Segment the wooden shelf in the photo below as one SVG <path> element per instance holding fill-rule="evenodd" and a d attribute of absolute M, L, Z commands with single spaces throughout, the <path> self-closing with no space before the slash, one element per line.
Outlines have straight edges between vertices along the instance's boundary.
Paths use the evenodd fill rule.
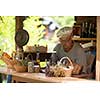
<path fill-rule="evenodd" d="M 92 41 L 90 40 L 96 41 L 96 38 L 75 38 L 74 36 L 73 40 L 78 41 Z"/>

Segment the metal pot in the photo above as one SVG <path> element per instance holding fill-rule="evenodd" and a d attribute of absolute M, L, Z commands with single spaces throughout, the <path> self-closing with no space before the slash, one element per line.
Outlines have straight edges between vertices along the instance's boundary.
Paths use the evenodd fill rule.
<path fill-rule="evenodd" d="M 29 40 L 29 35 L 27 31 L 25 30 L 18 30 L 15 35 L 15 41 L 18 46 L 21 47 L 27 44 Z"/>

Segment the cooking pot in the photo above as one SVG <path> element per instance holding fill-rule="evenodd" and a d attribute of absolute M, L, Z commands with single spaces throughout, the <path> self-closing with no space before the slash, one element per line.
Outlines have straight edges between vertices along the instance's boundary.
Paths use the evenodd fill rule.
<path fill-rule="evenodd" d="M 21 47 L 27 44 L 29 40 L 29 35 L 27 31 L 23 29 L 22 30 L 18 30 L 15 35 L 15 41 L 18 46 Z"/>

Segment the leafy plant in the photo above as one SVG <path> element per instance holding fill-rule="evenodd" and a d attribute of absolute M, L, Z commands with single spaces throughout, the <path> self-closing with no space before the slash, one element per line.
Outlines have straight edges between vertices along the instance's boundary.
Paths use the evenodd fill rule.
<path fill-rule="evenodd" d="M 73 26 L 73 24 L 75 21 L 74 20 L 74 16 L 49 16 L 52 17 L 61 27 L 64 26 Z"/>
<path fill-rule="evenodd" d="M 1 16 L 0 19 L 0 49 L 6 52 L 7 52 L 11 53 L 15 46 L 13 45 L 15 45 L 14 41 L 15 31 L 15 17 L 13 16 Z"/>
<path fill-rule="evenodd" d="M 14 48 L 15 46 L 14 38 L 15 34 L 15 17 L 13 16 L 0 16 L 0 48 L 1 50 L 9 53 L 10 55 L 12 52 L 12 50 L 16 49 Z M 0 64 L 3 64 L 4 62 L 0 60 Z"/>
<path fill-rule="evenodd" d="M 39 42 L 43 37 L 45 33 L 43 30 L 46 28 L 42 25 L 41 24 L 43 23 L 40 21 L 39 20 L 40 17 L 38 16 L 29 16 L 24 22 L 24 29 L 28 31 L 30 37 L 29 41 L 27 45 L 32 45 L 39 44 Z M 40 27 L 37 26 L 41 25 Z"/>

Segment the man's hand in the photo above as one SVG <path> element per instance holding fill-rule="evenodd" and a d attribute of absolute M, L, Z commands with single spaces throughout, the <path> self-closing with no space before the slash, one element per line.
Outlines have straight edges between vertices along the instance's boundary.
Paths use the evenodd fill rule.
<path fill-rule="evenodd" d="M 83 67 L 80 65 L 76 63 L 73 63 L 74 70 L 73 68 L 72 74 L 80 74 L 82 70 Z"/>

